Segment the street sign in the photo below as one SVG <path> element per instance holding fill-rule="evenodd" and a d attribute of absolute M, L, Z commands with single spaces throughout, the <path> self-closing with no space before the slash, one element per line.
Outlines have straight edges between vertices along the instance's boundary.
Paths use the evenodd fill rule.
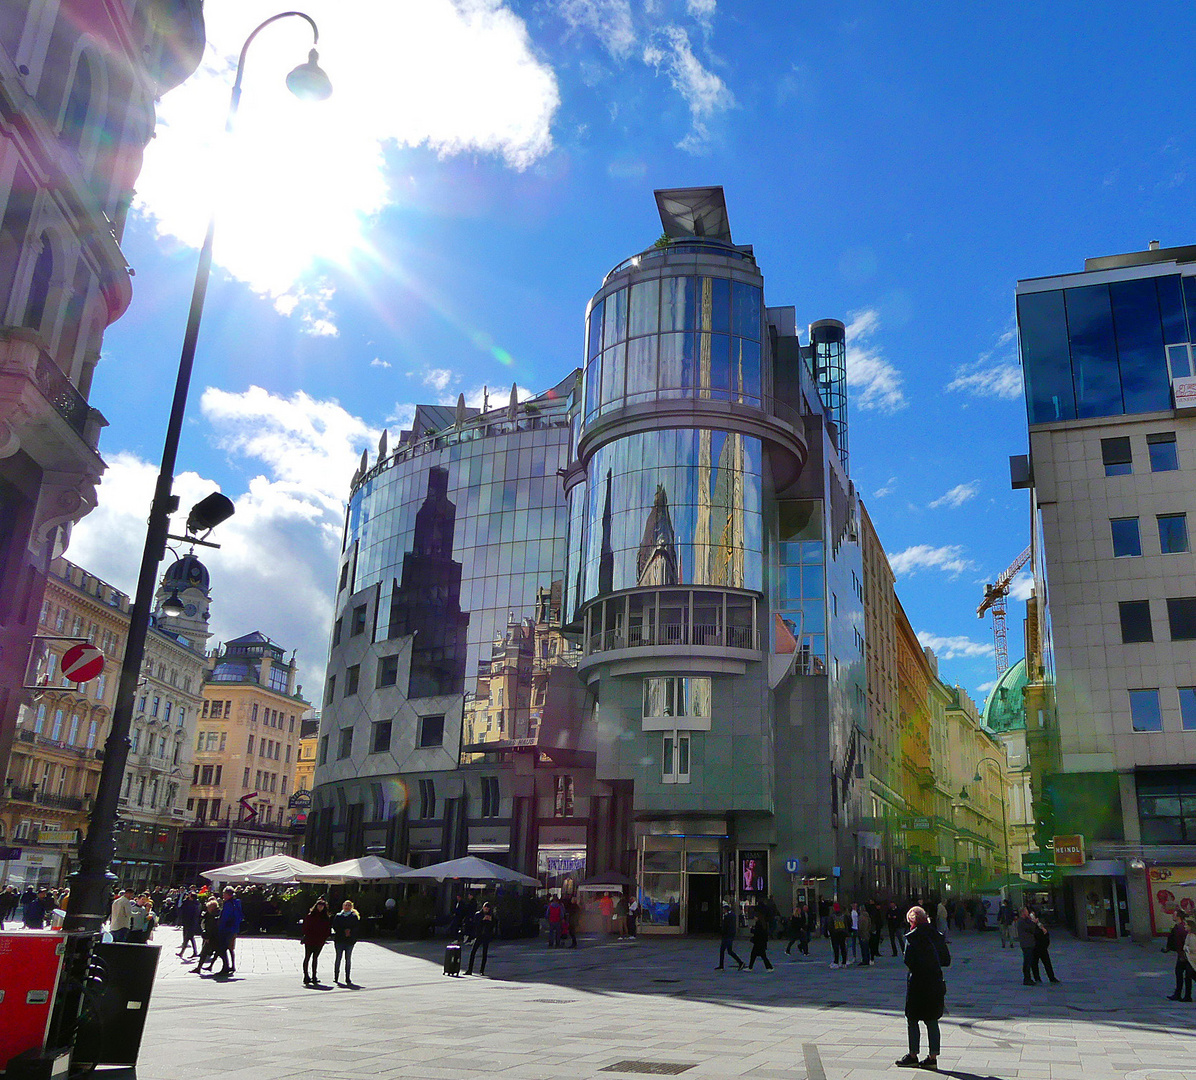
<path fill-rule="evenodd" d="M 258 797 L 259 792 L 255 791 L 245 795 L 240 798 L 239 803 L 243 810 L 246 811 L 246 817 L 242 820 L 253 820 L 258 816 L 258 812 L 250 805 L 248 801 Z"/>
<path fill-rule="evenodd" d="M 80 683 L 88 682 L 103 672 L 105 660 L 102 650 L 89 643 L 79 643 L 70 648 L 62 655 L 61 668 L 63 676 L 73 682 Z"/>
<path fill-rule="evenodd" d="M 1023 874 L 1035 873 L 1040 874 L 1052 872 L 1055 866 L 1054 858 L 1051 853 L 1037 852 L 1026 852 L 1021 854 L 1021 866 Z"/>
<path fill-rule="evenodd" d="M 786 859 L 786 864 L 785 864 L 787 872 L 794 874 L 799 872 L 800 868 L 800 861 L 794 858 Z"/>
<path fill-rule="evenodd" d="M 948 864 L 944 864 L 936 867 L 936 872 L 941 873 L 951 873 L 952 867 Z"/>
<path fill-rule="evenodd" d="M 837 878 L 841 876 L 841 866 L 836 866 L 832 868 L 832 872 L 833 876 Z"/>
<path fill-rule="evenodd" d="M 914 817 L 910 819 L 909 829 L 916 831 L 929 831 L 931 827 L 931 822 L 929 818 L 925 817 Z"/>

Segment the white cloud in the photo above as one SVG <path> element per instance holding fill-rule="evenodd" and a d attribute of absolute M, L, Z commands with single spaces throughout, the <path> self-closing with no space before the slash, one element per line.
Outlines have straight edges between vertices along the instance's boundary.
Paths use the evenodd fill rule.
<path fill-rule="evenodd" d="M 560 14 L 572 28 L 588 31 L 596 36 L 610 55 L 616 59 L 625 59 L 636 44 L 636 37 L 633 25 L 629 0 L 563 0 L 559 9 Z"/>
<path fill-rule="evenodd" d="M 422 379 L 423 385 L 431 388 L 442 394 L 450 386 L 454 379 L 454 374 L 450 369 L 434 368 L 427 370 Z"/>
<path fill-rule="evenodd" d="M 977 692 L 979 700 L 983 702 L 991 690 L 997 685 L 997 680 L 991 680 L 980 684 L 975 688 Z"/>
<path fill-rule="evenodd" d="M 882 498 L 891 494 L 895 489 L 897 477 L 893 476 L 888 479 L 883 486 L 874 492 L 874 497 L 878 498 Z"/>
<path fill-rule="evenodd" d="M 979 481 L 973 481 L 968 483 L 957 485 L 938 498 L 928 504 L 930 508 L 935 509 L 944 507 L 957 508 L 977 495 L 980 487 Z"/>
<path fill-rule="evenodd" d="M 964 572 L 976 569 L 975 563 L 963 557 L 964 549 L 959 545 L 948 545 L 937 547 L 924 544 L 909 547 L 900 552 L 888 554 L 891 567 L 896 577 L 931 569 L 943 571 L 955 577 Z"/>
<path fill-rule="evenodd" d="M 1033 576 L 1029 572 L 1023 571 L 1012 580 L 1009 587 L 1009 597 L 1017 601 L 1027 601 L 1032 594 L 1034 586 Z"/>
<path fill-rule="evenodd" d="M 710 34 L 717 6 L 717 0 L 686 0 L 686 10 L 688 15 L 697 21 L 706 33 Z"/>
<path fill-rule="evenodd" d="M 869 308 L 851 312 L 846 330 L 846 357 L 848 381 L 855 405 L 862 409 L 891 413 L 906 407 L 908 403 L 903 392 L 903 374 L 885 358 L 877 345 L 872 340 L 880 325 L 879 311 Z"/>
<path fill-rule="evenodd" d="M 1023 386 L 1021 370 L 1016 360 L 991 360 L 983 359 L 971 364 L 962 365 L 956 368 L 955 376 L 945 389 L 950 392 L 962 392 L 981 397 L 994 397 L 1007 400 L 1015 400 L 1022 395 Z"/>
<path fill-rule="evenodd" d="M 963 636 L 942 636 L 926 631 L 917 631 L 917 638 L 923 646 L 931 649 L 940 660 L 950 660 L 964 658 L 980 658 L 993 656 L 995 651 L 993 643 L 978 642 Z"/>
<path fill-rule="evenodd" d="M 327 310 L 328 291 L 311 267 L 320 261 L 345 262 L 362 244 L 366 223 L 396 197 L 385 176 L 384 147 L 426 145 L 442 155 L 468 153 L 498 155 L 512 168 L 524 169 L 552 150 L 551 124 L 560 100 L 555 74 L 533 49 L 525 23 L 500 0 L 424 0 L 412 5 L 380 0 L 314 0 L 305 7 L 321 25 L 320 62 L 334 83 L 333 97 L 319 104 L 297 102 L 284 88 L 284 75 L 307 56 L 311 31 L 298 17 L 270 26 L 253 42 L 246 67 L 243 101 L 234 134 L 226 139 L 223 126 L 235 57 L 250 29 L 277 9 L 263 0 L 243 0 L 236 4 L 206 5 L 208 47 L 201 70 L 161 100 L 157 136 L 149 145 L 138 183 L 137 210 L 152 218 L 158 231 L 197 247 L 213 205 L 217 216 L 215 262 L 256 291 L 275 299 L 284 313 L 299 311 L 311 333 L 330 334 L 336 330 Z"/>
<path fill-rule="evenodd" d="M 685 100 L 691 112 L 691 131 L 677 144 L 679 148 L 695 154 L 705 151 L 709 138 L 708 122 L 718 113 L 734 107 L 735 97 L 720 77 L 707 69 L 693 53 L 688 33 L 681 26 L 667 25 L 660 29 L 643 51 L 643 60 L 659 72 L 663 69 L 668 75 L 673 86 Z"/>
<path fill-rule="evenodd" d="M 374 357 L 370 362 L 370 366 L 386 369 L 390 369 L 393 365 L 389 362 L 385 361 L 378 357 Z"/>

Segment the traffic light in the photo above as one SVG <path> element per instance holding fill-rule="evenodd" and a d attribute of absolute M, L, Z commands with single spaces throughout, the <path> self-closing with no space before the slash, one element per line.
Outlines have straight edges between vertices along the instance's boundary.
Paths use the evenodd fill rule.
<path fill-rule="evenodd" d="M 1044 852 L 1051 849 L 1056 831 L 1056 817 L 1053 796 L 1049 790 L 1043 790 L 1035 801 L 1035 814 L 1034 837 L 1037 850 Z"/>

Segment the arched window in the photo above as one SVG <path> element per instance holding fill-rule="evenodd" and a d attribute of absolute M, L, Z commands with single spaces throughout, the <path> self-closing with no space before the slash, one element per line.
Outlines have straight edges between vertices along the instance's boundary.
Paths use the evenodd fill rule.
<path fill-rule="evenodd" d="M 39 239 L 40 249 L 34 268 L 29 290 L 23 326 L 33 329 L 40 329 L 46 312 L 53 270 L 53 252 L 49 235 L 43 231 Z"/>
<path fill-rule="evenodd" d="M 78 58 L 74 78 L 64 113 L 61 134 L 62 140 L 77 153 L 80 149 L 90 110 L 92 94 L 92 78 L 91 65 L 86 55 L 81 53 Z"/>

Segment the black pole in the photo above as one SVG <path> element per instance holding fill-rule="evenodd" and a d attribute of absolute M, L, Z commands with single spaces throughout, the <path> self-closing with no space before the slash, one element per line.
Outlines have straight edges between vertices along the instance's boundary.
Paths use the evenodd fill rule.
<path fill-rule="evenodd" d="M 113 875 L 110 868 L 115 853 L 118 804 L 129 748 L 129 732 L 143 659 L 159 566 L 165 554 L 170 514 L 178 507 L 171 488 L 211 266 L 215 217 L 210 220 L 200 253 L 159 472 L 147 524 L 147 530 L 111 726 L 86 838 L 80 847 L 79 866 L 69 878 L 70 892 L 63 929 L 96 933 L 109 916 Z M 313 20 L 303 12 L 289 11 L 268 18 L 253 30 L 241 48 L 225 129 L 230 130 L 239 104 L 244 65 L 249 44 L 266 25 L 291 15 L 308 21 L 318 42 L 318 31 Z"/>

